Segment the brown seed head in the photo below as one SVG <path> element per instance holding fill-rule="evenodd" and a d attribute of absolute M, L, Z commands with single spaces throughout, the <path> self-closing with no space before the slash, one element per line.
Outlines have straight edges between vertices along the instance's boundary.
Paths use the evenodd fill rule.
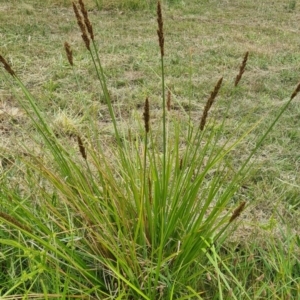
<path fill-rule="evenodd" d="M 69 44 L 67 43 L 69 42 L 65 42 L 64 45 L 65 50 L 67 55 L 67 58 L 71 66 L 73 66 L 73 56 L 71 48 Z"/>
<path fill-rule="evenodd" d="M 82 38 L 85 44 L 87 49 L 90 51 L 90 41 L 87 34 L 86 28 L 83 21 L 78 9 L 75 3 L 73 1 L 73 8 L 77 21 L 78 24 L 82 33 Z"/>
<path fill-rule="evenodd" d="M 148 182 L 149 196 L 149 202 L 151 205 L 153 200 L 152 197 L 152 183 L 150 178 L 148 176 Z"/>
<path fill-rule="evenodd" d="M 86 30 L 81 16 L 77 7 L 75 3 L 74 2 L 72 3 L 74 12 L 77 20 L 77 22 L 82 32 L 84 32 Z"/>
<path fill-rule="evenodd" d="M 89 33 L 91 39 L 94 40 L 94 38 L 93 29 L 88 16 L 87 10 L 85 8 L 84 4 L 82 0 L 77 1 L 79 2 L 80 7 L 82 14 L 84 18 L 84 22 Z"/>
<path fill-rule="evenodd" d="M 215 86 L 214 89 L 206 103 L 202 116 L 200 124 L 200 130 L 203 130 L 206 123 L 207 118 L 208 114 L 209 111 L 217 96 L 221 86 L 222 85 L 223 77 L 221 77 Z"/>
<path fill-rule="evenodd" d="M 86 46 L 87 50 L 91 51 L 90 50 L 90 41 L 87 35 L 88 34 L 82 34 L 82 38 Z"/>
<path fill-rule="evenodd" d="M 180 159 L 179 169 L 182 170 L 183 164 L 183 158 Z"/>
<path fill-rule="evenodd" d="M 9 223 L 12 223 L 13 224 L 19 228 L 31 233 L 32 233 L 31 229 L 25 225 L 24 225 L 18 221 L 18 220 L 11 216 L 5 213 L 0 211 L 0 218 L 4 219 L 5 220 Z"/>
<path fill-rule="evenodd" d="M 167 102 L 167 110 L 170 111 L 171 111 L 171 93 L 168 89 Z"/>
<path fill-rule="evenodd" d="M 241 203 L 238 208 L 236 208 L 232 214 L 231 219 L 230 217 L 229 223 L 233 222 L 235 219 L 239 217 L 241 213 L 244 210 L 246 203 L 245 201 Z"/>
<path fill-rule="evenodd" d="M 245 71 L 246 66 L 248 58 L 249 52 L 247 51 L 244 56 L 244 58 L 239 70 L 239 74 L 236 77 L 234 85 L 236 87 L 241 79 L 243 74 Z"/>
<path fill-rule="evenodd" d="M 296 88 L 292 94 L 291 96 L 291 100 L 296 97 L 296 96 L 300 91 L 300 82 L 299 82 Z"/>
<path fill-rule="evenodd" d="M 77 136 L 78 146 L 79 144 L 79 150 L 83 158 L 86 160 L 87 158 L 86 150 L 84 146 L 81 138 L 79 137 L 81 136 Z"/>
<path fill-rule="evenodd" d="M 161 52 L 161 55 L 163 58 L 164 54 L 164 39 L 163 24 L 162 13 L 160 1 L 158 1 L 157 4 L 157 16 L 158 28 L 157 32 L 159 40 L 159 44 Z"/>
<path fill-rule="evenodd" d="M 145 101 L 144 110 L 143 116 L 144 116 L 145 127 L 146 133 L 148 133 L 150 128 L 149 124 L 150 118 L 150 116 L 149 101 L 148 96 Z"/>
<path fill-rule="evenodd" d="M 0 61 L 3 65 L 7 72 L 12 76 L 16 76 L 14 71 L 13 71 L 11 67 L 4 58 L 4 56 L 3 58 L 1 54 L 0 57 Z"/>

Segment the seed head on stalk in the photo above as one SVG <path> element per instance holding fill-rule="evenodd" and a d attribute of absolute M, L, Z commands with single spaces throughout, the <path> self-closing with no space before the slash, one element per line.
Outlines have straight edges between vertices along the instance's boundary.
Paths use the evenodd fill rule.
<path fill-rule="evenodd" d="M 84 23 L 81 15 L 80 14 L 78 9 L 75 3 L 73 1 L 72 6 L 73 4 L 73 8 L 77 21 L 78 24 L 82 33 L 82 38 L 85 44 L 87 49 L 90 51 L 90 39 L 88 37 L 85 24 Z"/>
<path fill-rule="evenodd" d="M 162 15 L 161 4 L 159 0 L 157 3 L 157 16 L 158 28 L 157 32 L 159 40 L 159 44 L 162 58 L 164 55 L 164 39 L 163 24 L 163 20 Z"/>
<path fill-rule="evenodd" d="M 206 123 L 207 118 L 208 114 L 209 111 L 217 96 L 221 86 L 222 85 L 223 77 L 221 77 L 215 86 L 215 87 L 213 91 L 207 101 L 203 112 L 200 124 L 200 128 L 201 132 L 203 130 Z"/>
<path fill-rule="evenodd" d="M 0 61 L 3 65 L 7 72 L 12 76 L 16 76 L 15 72 L 13 71 L 11 67 L 7 62 L 1 54 L 0 57 Z"/>

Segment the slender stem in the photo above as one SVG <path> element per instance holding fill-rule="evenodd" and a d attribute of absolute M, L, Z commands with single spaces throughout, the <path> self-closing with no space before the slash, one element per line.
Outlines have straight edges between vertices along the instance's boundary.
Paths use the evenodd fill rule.
<path fill-rule="evenodd" d="M 94 41 L 92 41 L 94 50 L 96 54 L 95 57 L 96 55 L 96 61 L 95 62 L 95 58 L 91 51 L 90 51 L 93 62 L 95 66 L 96 71 L 103 91 L 105 100 L 108 107 L 111 118 L 113 123 L 114 129 L 116 136 L 117 142 L 120 147 L 120 140 L 119 133 L 117 127 L 116 120 L 115 116 L 110 97 L 108 90 L 104 73 L 100 60 L 97 47 Z M 97 61 L 99 68 L 99 70 L 96 66 L 96 62 Z"/>
<path fill-rule="evenodd" d="M 162 178 L 163 184 L 162 188 L 163 192 L 163 205 L 165 204 L 166 186 L 166 161 L 167 141 L 166 122 L 166 106 L 165 87 L 164 68 L 164 60 L 162 55 L 161 60 L 162 80 L 162 90 L 163 110 L 163 156 L 163 169 Z"/>
<path fill-rule="evenodd" d="M 160 217 L 159 219 L 160 223 L 160 241 L 158 253 L 158 258 L 156 271 L 155 282 L 155 286 L 157 286 L 159 277 L 161 264 L 162 260 L 162 256 L 164 245 L 164 234 L 166 218 L 166 203 L 167 193 L 166 188 L 167 190 L 166 175 L 167 171 L 166 170 L 166 161 L 167 143 L 166 120 L 166 104 L 165 89 L 164 66 L 164 62 L 163 55 L 161 55 L 161 70 L 162 74 L 161 77 L 162 89 L 163 111 L 163 159 L 162 182 L 162 188 L 161 203 L 159 203 L 159 207 L 157 207 Z"/>

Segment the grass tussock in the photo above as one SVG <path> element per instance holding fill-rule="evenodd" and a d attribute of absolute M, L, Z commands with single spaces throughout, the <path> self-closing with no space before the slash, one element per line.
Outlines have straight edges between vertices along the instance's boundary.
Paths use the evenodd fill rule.
<path fill-rule="evenodd" d="M 299 240 L 292 239 L 282 248 L 273 248 L 272 255 L 259 259 L 262 249 L 250 248 L 253 259 L 245 256 L 242 251 L 227 249 L 225 242 L 233 231 L 246 206 L 246 201 L 236 201 L 235 197 L 242 187 L 251 169 L 253 157 L 300 90 L 300 83 L 288 99 L 277 111 L 276 115 L 265 131 L 252 140 L 251 146 L 243 160 L 235 165 L 231 162 L 243 141 L 249 138 L 261 123 L 265 116 L 249 126 L 247 117 L 241 120 L 241 130 L 227 134 L 226 129 L 226 120 L 234 105 L 229 93 L 222 93 L 223 76 L 217 82 L 196 122 L 183 107 L 176 112 L 172 104 L 171 93 L 165 79 L 165 60 L 167 56 L 162 7 L 157 3 L 157 30 L 160 59 L 161 83 L 160 118 L 153 118 L 151 100 L 155 95 L 147 95 L 144 105 L 144 111 L 128 121 L 126 126 L 122 123 L 117 104 L 113 101 L 88 12 L 83 1 L 79 0 L 73 7 L 83 43 L 88 53 L 101 88 L 101 100 L 106 106 L 111 122 L 108 126 L 113 134 L 109 142 L 100 133 L 98 115 L 90 115 L 82 109 L 84 117 L 88 124 L 67 137 L 56 130 L 52 120 L 41 108 L 38 99 L 34 97 L 7 61 L 0 55 L 4 79 L 9 89 L 31 121 L 32 131 L 26 133 L 30 143 L 20 143 L 15 155 L 17 168 L 8 169 L 1 173 L 1 234 L 0 238 L 1 268 L 9 272 L 1 272 L 1 295 L 2 299 L 29 297 L 73 299 L 209 299 L 213 297 L 220 299 L 253 299 L 259 297 L 295 297 L 300 290 L 295 275 L 298 268 L 293 249 L 299 246 Z M 264 270 L 276 269 L 276 263 L 288 254 L 292 265 L 285 264 L 283 272 L 278 272 L 271 281 L 285 288 L 276 289 L 264 281 Z M 63 45 L 78 88 L 83 86 L 75 69 L 76 58 L 67 42 Z M 230 96 L 220 118 L 212 109 L 217 96 L 224 97 Z M 235 92 L 249 62 L 247 51 L 232 89 Z"/>

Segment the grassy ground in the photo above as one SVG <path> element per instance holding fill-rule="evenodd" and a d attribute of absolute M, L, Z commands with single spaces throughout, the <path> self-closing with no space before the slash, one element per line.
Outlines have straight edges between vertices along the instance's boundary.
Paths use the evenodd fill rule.
<path fill-rule="evenodd" d="M 240 130 L 239 121 L 247 117 L 246 127 L 263 117 L 261 125 L 251 134 L 254 136 L 264 131 L 275 115 L 274 111 L 288 99 L 300 79 L 299 24 L 300 15 L 295 1 L 233 1 L 191 1 L 163 5 L 165 25 L 166 83 L 172 94 L 174 108 L 181 106 L 188 107 L 188 99 L 192 98 L 192 115 L 195 120 L 200 117 L 207 98 L 220 76 L 224 76 L 225 84 L 220 93 L 219 103 L 213 112 L 217 117 L 222 115 L 226 102 L 230 99 L 233 104 L 226 124 L 229 135 Z M 0 1 L 0 51 L 27 86 L 39 100 L 39 104 L 54 121 L 54 129 L 68 139 L 72 139 L 72 135 L 85 131 L 87 124 L 83 116 L 83 108 L 99 118 L 99 129 L 103 137 L 110 139 L 111 133 L 106 107 L 99 97 L 100 88 L 81 39 L 70 5 L 65 1 Z M 249 281 L 253 289 L 280 284 L 280 273 L 293 279 L 294 289 L 300 293 L 300 267 L 286 266 L 285 257 L 299 253 L 299 209 L 300 205 L 299 150 L 300 134 L 299 127 L 300 113 L 298 96 L 273 130 L 255 158 L 254 168 L 235 200 L 245 200 L 249 205 L 248 210 L 243 214 L 240 226 L 227 245 L 232 268 L 246 270 L 251 267 L 253 272 L 245 275 L 245 282 Z M 160 108 L 159 54 L 157 46 L 155 9 L 146 11 L 136 11 L 119 9 L 99 11 L 89 2 L 90 14 L 113 101 L 118 108 L 120 122 L 125 122 L 137 114 L 141 114 L 145 97 L 150 96 L 153 124 Z M 0 82 L 0 146 L 9 149 L 16 149 L 20 140 L 29 143 L 26 132 L 31 130 L 30 124 L 9 90 Z M 71 44 L 77 73 L 82 89 L 78 89 L 65 55 L 63 45 L 66 40 Z M 245 51 L 249 51 L 248 65 L 240 86 L 232 93 L 231 88 Z M 250 135 L 231 161 L 232 168 L 239 164 L 252 147 Z M 274 286 L 274 299 L 286 299 L 289 292 L 280 294 Z M 276 276 L 263 278 L 264 268 L 275 270 Z M 7 157 L 2 157 L 2 169 L 9 168 Z M 298 235 L 298 243 L 290 242 Z M 264 299 L 262 291 L 258 299 Z"/>

